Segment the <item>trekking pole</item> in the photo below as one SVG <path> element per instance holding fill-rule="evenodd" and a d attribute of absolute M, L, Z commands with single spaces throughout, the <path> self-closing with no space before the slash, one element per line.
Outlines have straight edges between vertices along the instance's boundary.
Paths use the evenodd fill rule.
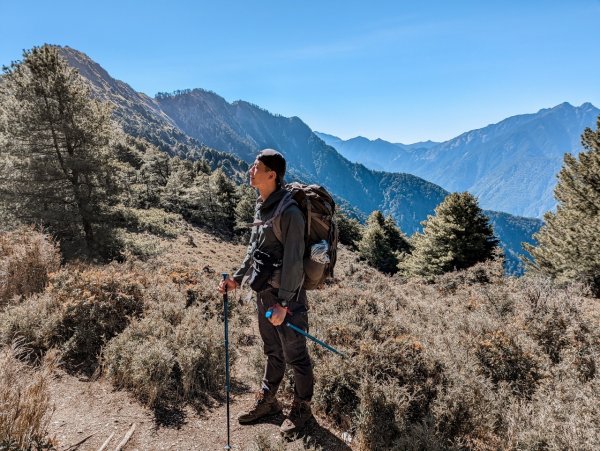
<path fill-rule="evenodd" d="M 300 328 L 294 325 L 287 321 L 285 321 L 284 324 L 292 329 L 297 332 L 306 337 L 325 348 L 341 356 L 341 357 L 346 358 L 347 356 L 341 352 L 337 350 L 331 346 L 304 331 Z M 272 310 L 270 309 L 264 314 L 267 319 L 271 318 L 272 314 Z"/>
<path fill-rule="evenodd" d="M 224 307 L 224 328 L 225 348 L 226 370 L 226 400 L 227 422 L 227 444 L 223 449 L 229 450 L 231 449 L 230 442 L 230 378 L 229 370 L 228 329 L 228 291 L 227 284 L 225 284 L 224 289 L 223 299 Z M 228 277 L 228 273 L 222 273 L 223 280 L 226 281 Z"/>

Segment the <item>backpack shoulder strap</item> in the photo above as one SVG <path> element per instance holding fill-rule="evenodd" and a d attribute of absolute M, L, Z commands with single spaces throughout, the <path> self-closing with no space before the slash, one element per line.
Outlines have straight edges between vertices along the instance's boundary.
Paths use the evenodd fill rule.
<path fill-rule="evenodd" d="M 289 192 L 284 195 L 272 217 L 266 222 L 271 222 L 273 231 L 277 239 L 281 244 L 283 241 L 281 226 L 281 216 L 284 210 L 291 205 L 298 204 L 293 198 L 293 193 Z"/>

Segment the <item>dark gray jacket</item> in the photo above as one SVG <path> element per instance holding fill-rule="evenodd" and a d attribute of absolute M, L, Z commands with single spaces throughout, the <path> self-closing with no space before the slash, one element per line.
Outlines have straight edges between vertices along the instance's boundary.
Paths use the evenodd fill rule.
<path fill-rule="evenodd" d="M 234 280 L 240 284 L 252 263 L 252 254 L 256 248 L 271 255 L 276 259 L 282 261 L 281 271 L 276 271 L 270 283 L 274 288 L 278 288 L 278 298 L 288 302 L 292 301 L 303 281 L 304 269 L 303 261 L 305 246 L 305 219 L 303 213 L 297 205 L 291 205 L 285 209 L 281 216 L 282 243 L 277 239 L 270 225 L 262 225 L 253 227 L 246 255 L 241 266 L 232 276 Z M 256 204 L 255 221 L 267 221 L 272 217 L 279 203 L 286 192 L 284 189 L 277 189 L 264 202 L 258 199 Z"/>

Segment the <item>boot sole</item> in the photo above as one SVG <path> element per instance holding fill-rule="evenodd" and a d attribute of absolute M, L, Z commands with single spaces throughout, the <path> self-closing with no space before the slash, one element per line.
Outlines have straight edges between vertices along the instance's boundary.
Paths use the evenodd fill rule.
<path fill-rule="evenodd" d="M 276 410 L 268 413 L 259 417 L 247 420 L 240 419 L 240 418 L 237 419 L 239 424 L 243 425 L 247 425 L 259 422 L 264 419 L 273 416 L 280 414 L 283 410 L 281 406 Z"/>

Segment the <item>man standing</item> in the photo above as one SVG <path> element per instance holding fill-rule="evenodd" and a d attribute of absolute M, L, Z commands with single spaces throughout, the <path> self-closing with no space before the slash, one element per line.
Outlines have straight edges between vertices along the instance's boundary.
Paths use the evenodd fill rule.
<path fill-rule="evenodd" d="M 283 325 L 285 320 L 308 332 L 307 295 L 302 286 L 304 273 L 303 261 L 305 246 L 305 218 L 299 207 L 293 203 L 281 213 L 281 241 L 277 240 L 270 221 L 273 217 L 281 200 L 287 191 L 282 188 L 287 162 L 280 153 L 271 149 L 265 149 L 259 153 L 249 171 L 250 185 L 258 190 L 255 219 L 246 255 L 241 266 L 230 279 L 220 282 L 219 291 L 223 292 L 226 284 L 228 291 L 240 286 L 246 274 L 250 274 L 250 280 L 259 278 L 260 266 L 253 263 L 257 255 L 267 259 L 276 269 L 268 275 L 268 282 L 265 287 L 257 287 L 257 303 L 259 331 L 264 344 L 263 349 L 267 359 L 262 383 L 252 406 L 238 417 L 239 424 L 248 424 L 265 417 L 279 413 L 282 409 L 276 397 L 276 393 L 285 373 L 286 364 L 293 366 L 295 387 L 292 407 L 280 430 L 283 435 L 288 436 L 301 430 L 312 417 L 310 405 L 314 384 L 312 366 L 304 336 Z M 265 315 L 269 309 L 273 313 L 268 320 Z"/>

